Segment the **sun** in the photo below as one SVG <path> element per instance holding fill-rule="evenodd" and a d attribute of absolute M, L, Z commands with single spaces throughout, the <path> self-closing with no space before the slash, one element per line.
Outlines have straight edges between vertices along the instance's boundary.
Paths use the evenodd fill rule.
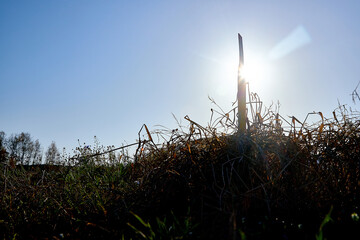
<path fill-rule="evenodd" d="M 229 56 L 224 58 L 215 58 L 207 59 L 212 61 L 212 62 L 216 63 L 216 68 L 210 70 L 213 72 L 214 78 L 211 84 L 214 92 L 218 95 L 225 98 L 230 101 L 234 101 L 236 98 L 237 90 L 238 66 L 239 62 L 238 55 L 234 54 L 229 54 Z M 269 59 L 267 55 L 261 54 L 257 51 L 251 51 L 251 49 L 245 49 L 244 64 L 241 70 L 240 74 L 250 86 L 250 90 L 255 92 L 266 87 L 270 87 L 269 82 L 274 76 L 271 64 L 271 60 Z"/>
<path fill-rule="evenodd" d="M 246 56 L 245 60 L 244 65 L 240 71 L 241 76 L 252 86 L 256 87 L 262 84 L 266 81 L 271 77 L 271 70 L 270 63 L 266 57 L 264 56 L 249 53 Z"/>

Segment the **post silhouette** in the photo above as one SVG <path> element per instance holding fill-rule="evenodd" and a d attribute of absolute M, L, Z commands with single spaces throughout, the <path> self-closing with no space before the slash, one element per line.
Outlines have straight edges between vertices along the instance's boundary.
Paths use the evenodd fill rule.
<path fill-rule="evenodd" d="M 242 71 L 244 63 L 244 59 L 243 46 L 242 37 L 239 33 L 238 35 L 239 45 L 239 56 L 238 77 L 238 91 L 237 95 L 238 107 L 238 132 L 242 134 L 245 133 L 246 127 L 246 117 L 247 119 L 246 112 L 246 83 L 244 78 L 242 75 Z"/>

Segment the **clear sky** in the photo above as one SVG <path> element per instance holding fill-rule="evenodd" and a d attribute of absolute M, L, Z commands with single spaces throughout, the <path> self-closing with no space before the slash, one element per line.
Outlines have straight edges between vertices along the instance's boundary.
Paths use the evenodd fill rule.
<path fill-rule="evenodd" d="M 95 134 L 103 145 L 118 145 L 135 142 L 139 130 L 144 122 L 152 130 L 159 124 L 173 129 L 177 126 L 172 114 L 181 119 L 186 115 L 204 125 L 209 121 L 211 104 L 208 95 L 227 111 L 236 97 L 236 87 L 238 56 L 238 45 L 237 32 L 243 35 L 245 62 L 249 72 L 247 80 L 253 92 L 257 92 L 267 106 L 280 101 L 280 113 L 284 116 L 293 115 L 302 120 L 308 112 L 321 111 L 329 117 L 339 102 L 352 105 L 351 94 L 360 79 L 360 1 L 311 0 L 293 1 L 262 0 L 244 1 L 144 1 L 114 1 L 68 0 L 18 1 L 2 0 L 0 6 L 0 128 L 8 135 L 13 133 L 28 132 L 43 145 L 44 151 L 54 140 L 60 149 L 65 146 L 68 152 L 77 145 L 77 140 L 91 144 Z"/>

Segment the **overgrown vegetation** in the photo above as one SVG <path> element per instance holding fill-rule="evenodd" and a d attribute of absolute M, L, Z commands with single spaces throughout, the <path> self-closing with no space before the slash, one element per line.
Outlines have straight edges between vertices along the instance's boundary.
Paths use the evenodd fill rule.
<path fill-rule="evenodd" d="M 63 165 L 2 165 L 0 177 L 1 194 L 0 221 L 0 236 L 4 239 L 196 239 L 337 239 L 359 233 L 360 169 L 360 121 L 358 113 L 346 110 L 345 106 L 339 106 L 331 119 L 326 119 L 321 112 L 311 114 L 319 115 L 319 122 L 312 124 L 301 122 L 294 117 L 288 121 L 272 109 L 264 109 L 257 95 L 251 93 L 248 108 L 248 123 L 246 135 L 239 135 L 236 131 L 235 109 L 229 112 L 213 110 L 208 126 L 202 126 L 186 116 L 188 127 L 181 126 L 177 129 L 164 129 L 150 132 L 146 125 L 141 129 L 134 159 L 124 149 L 117 155 L 110 148 L 106 149 L 97 145 L 93 150 L 86 146 L 77 148 L 75 156 L 67 158 Z M 7 154 L 2 150 L 2 156 L 9 158 Z"/>

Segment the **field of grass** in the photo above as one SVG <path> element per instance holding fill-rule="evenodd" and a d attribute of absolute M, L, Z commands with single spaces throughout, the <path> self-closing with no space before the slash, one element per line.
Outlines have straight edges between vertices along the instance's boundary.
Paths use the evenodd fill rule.
<path fill-rule="evenodd" d="M 237 134 L 234 111 L 227 112 L 211 110 L 213 114 L 207 127 L 201 126 L 187 116 L 188 126 L 170 130 L 164 129 L 150 132 L 145 125 L 139 135 L 138 148 L 133 159 L 124 152 L 118 157 L 110 153 L 101 156 L 97 150 L 78 148 L 77 155 L 62 165 L 45 165 L 27 166 L 7 164 L 1 167 L 0 180 L 0 239 L 349 239 L 352 235 L 359 236 L 360 222 L 360 118 L 358 113 L 348 111 L 342 106 L 335 110 L 332 119 L 325 119 L 321 113 L 311 113 L 319 116 L 319 122 L 312 124 L 301 122 L 294 117 L 288 121 L 270 109 L 263 109 L 256 95 L 252 93 L 248 111 L 249 120 L 246 134 Z"/>

